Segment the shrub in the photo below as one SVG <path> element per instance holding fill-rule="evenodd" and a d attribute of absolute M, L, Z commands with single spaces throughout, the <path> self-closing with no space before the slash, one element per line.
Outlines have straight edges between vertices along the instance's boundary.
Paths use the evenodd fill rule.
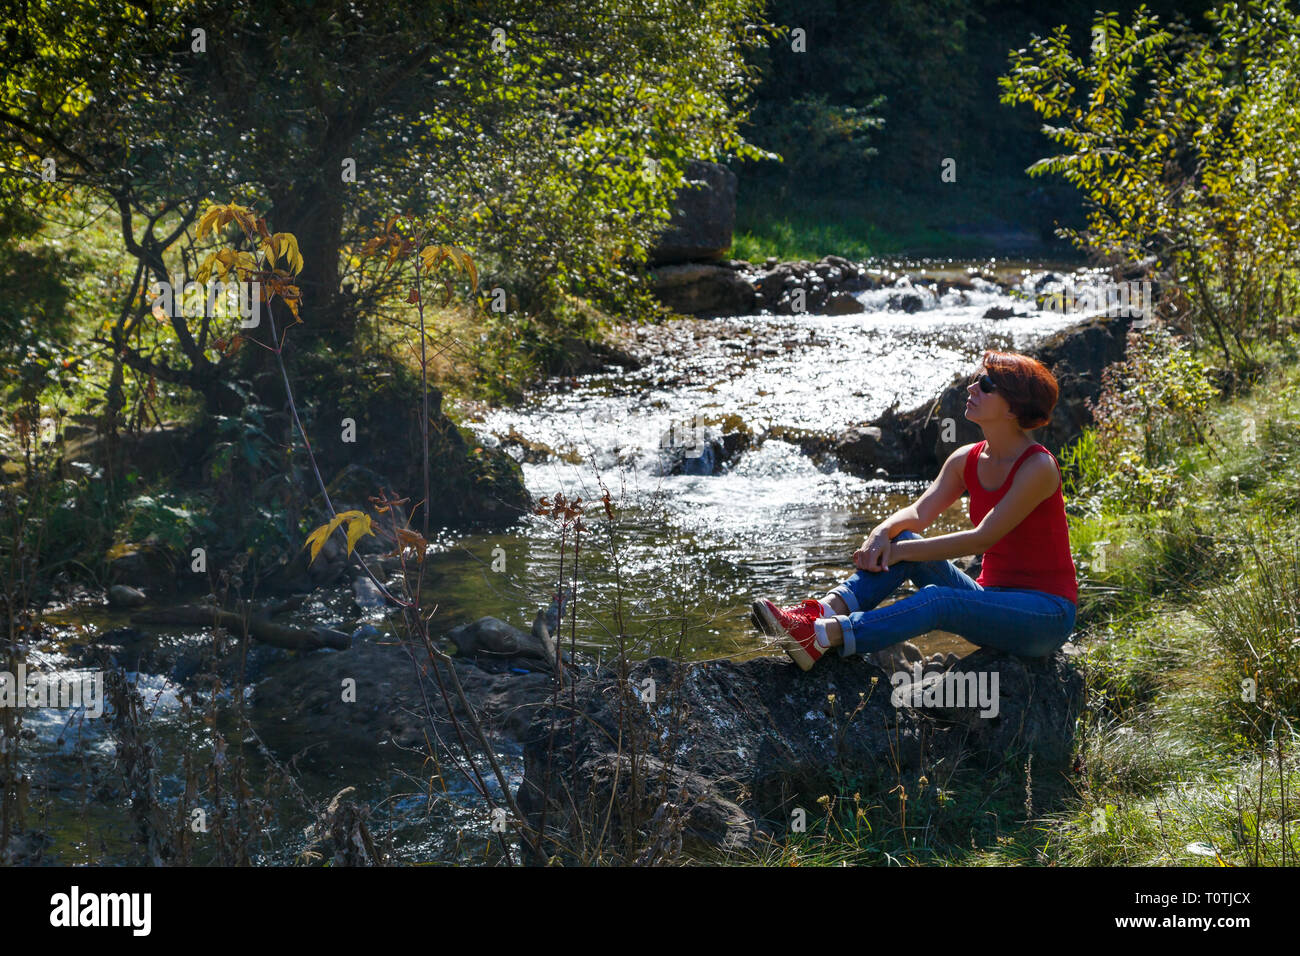
<path fill-rule="evenodd" d="M 1095 424 L 1063 459 L 1069 469 L 1072 499 L 1087 512 L 1095 513 L 1105 501 L 1108 508 L 1142 512 L 1169 507 L 1181 500 L 1177 451 L 1189 443 L 1205 442 L 1205 414 L 1210 402 L 1219 392 L 1209 379 L 1210 370 L 1188 349 L 1163 328 L 1151 328 L 1143 334 L 1130 333 L 1128 358 L 1105 369 L 1101 399 L 1093 405 Z"/>

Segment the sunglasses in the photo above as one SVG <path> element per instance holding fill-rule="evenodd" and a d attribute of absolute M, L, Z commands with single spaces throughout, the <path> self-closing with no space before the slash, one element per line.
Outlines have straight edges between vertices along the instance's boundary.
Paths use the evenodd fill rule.
<path fill-rule="evenodd" d="M 983 393 L 993 393 L 996 389 L 996 385 L 987 374 L 983 374 L 973 381 L 972 384 L 977 382 L 980 388 Z"/>

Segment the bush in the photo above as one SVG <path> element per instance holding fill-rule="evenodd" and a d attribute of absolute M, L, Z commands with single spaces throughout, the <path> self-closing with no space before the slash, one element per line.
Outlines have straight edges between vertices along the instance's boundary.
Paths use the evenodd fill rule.
<path fill-rule="evenodd" d="M 163 492 L 156 494 L 142 494 L 128 501 L 126 506 L 127 514 L 119 530 L 124 540 L 137 542 L 151 539 L 177 552 L 187 553 L 196 537 L 216 532 L 216 527 L 208 517 L 209 506 L 203 495 L 172 492 Z"/>
<path fill-rule="evenodd" d="M 1093 405 L 1095 424 L 1062 459 L 1068 468 L 1071 486 L 1069 496 L 1084 513 L 1099 513 L 1103 502 L 1108 510 L 1132 510 L 1140 513 L 1169 507 L 1179 502 L 1182 477 L 1177 463 L 1179 450 L 1188 444 L 1205 442 L 1205 414 L 1211 400 L 1220 392 L 1209 380 L 1210 369 L 1164 328 L 1152 328 L 1141 334 L 1130 332 L 1128 358 L 1105 369 L 1101 399 Z"/>
<path fill-rule="evenodd" d="M 1276 0 L 1238 5 L 1232 2 L 1206 13 L 1215 33 L 1203 37 L 1182 26 L 1162 27 L 1144 6 L 1137 10 L 1130 25 L 1121 26 L 1115 14 L 1099 14 L 1093 25 L 1089 55 L 1076 56 L 1064 26 L 1011 55 L 1009 72 L 999 79 L 1004 104 L 1027 103 L 1047 122 L 1043 130 L 1064 151 L 1030 165 L 1029 174 L 1058 173 L 1078 188 L 1091 206 L 1086 231 L 1061 230 L 1081 247 L 1116 263 L 1142 263 L 1176 283 L 1193 333 L 1206 335 L 1229 368 L 1256 365 L 1254 342 L 1278 336 L 1277 317 L 1294 304 L 1300 237 L 1291 226 L 1300 216 L 1300 152 L 1294 132 L 1293 104 L 1300 96 L 1300 15 Z"/>
<path fill-rule="evenodd" d="M 826 183 L 859 183 L 868 172 L 869 161 L 878 151 L 870 145 L 870 135 L 883 126 L 884 121 L 878 112 L 884 101 L 884 96 L 877 96 L 861 107 L 832 104 L 822 94 L 805 94 L 795 99 L 763 103 L 753 111 L 757 134 L 765 146 L 783 157 L 783 166 L 767 171 L 780 176 L 785 185 L 811 182 Z"/>

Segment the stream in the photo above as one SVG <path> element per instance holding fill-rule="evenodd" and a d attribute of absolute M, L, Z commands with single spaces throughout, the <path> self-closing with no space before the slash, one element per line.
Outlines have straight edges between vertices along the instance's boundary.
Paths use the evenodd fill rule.
<path fill-rule="evenodd" d="M 1073 263 L 946 261 L 880 264 L 884 288 L 855 294 L 867 311 L 852 315 L 765 315 L 676 321 L 628 330 L 622 345 L 646 362 L 639 370 L 616 367 L 576 378 L 552 380 L 512 408 L 462 408 L 457 411 L 485 446 L 501 446 L 519 459 L 532 496 L 581 498 L 587 526 L 578 538 L 575 629 L 562 627 L 563 644 L 598 657 L 614 653 L 621 633 L 631 656 L 670 655 L 699 659 L 779 653 L 749 623 L 749 604 L 760 595 L 783 605 L 823 594 L 853 571 L 848 557 L 873 525 L 920 494 L 925 483 L 850 476 L 829 459 L 806 456 L 794 438 L 838 435 L 896 405 L 903 411 L 931 400 L 955 373 L 971 371 L 985 348 L 1023 350 L 1080 317 L 1035 309 L 1035 294 L 1060 288 L 1050 275 L 1077 271 Z M 46 834 L 45 863 L 110 863 L 139 859 L 108 723 L 65 711 L 24 711 L 35 788 L 45 810 L 32 822 Z M 429 602 L 436 605 L 435 633 L 489 614 L 527 630 L 537 610 L 551 601 L 561 572 L 573 588 L 574 538 L 549 517 L 533 514 L 505 532 L 442 532 L 430 561 Z M 344 785 L 377 806 L 372 823 L 404 861 L 467 859 L 486 839 L 471 791 L 453 786 L 433 808 L 405 769 L 378 751 L 330 756 L 301 766 L 298 782 L 314 801 L 326 801 Z M 165 800 L 183 791 L 179 754 L 209 748 L 210 727 L 182 701 L 181 684 L 149 671 L 143 656 L 132 678 L 151 709 L 150 728 L 158 745 L 158 780 Z M 58 608 L 45 616 L 57 638 L 31 652 L 30 666 L 74 676 L 84 672 L 76 650 L 99 633 L 126 625 L 128 613 L 84 603 Z M 310 818 L 289 801 L 266 833 L 256 859 L 268 863 L 292 863 L 304 844 L 301 830 Z M 305 605 L 297 619 L 351 631 L 364 623 L 381 638 L 389 631 L 381 610 L 358 615 L 347 599 Z M 923 270 L 927 277 L 969 277 L 974 289 L 937 294 L 918 285 L 923 307 L 911 314 L 890 308 L 892 294 Z M 150 642 L 197 649 L 212 641 L 202 630 L 163 630 L 147 635 Z M 745 432 L 747 446 L 718 463 L 705 442 L 720 431 Z M 957 635 L 936 632 L 915 641 L 926 654 L 972 649 Z M 969 527 L 962 498 L 925 533 L 938 534 Z M 664 443 L 692 446 L 685 473 L 672 474 Z M 296 665 L 284 651 L 259 657 L 250 682 L 271 669 Z M 500 754 L 517 786 L 521 765 L 518 749 L 503 744 Z M 265 785 L 269 767 L 248 748 L 250 779 Z M 1026 314 L 1002 319 L 982 317 L 994 305 Z M 291 725 L 295 716 L 271 708 L 269 724 Z M 615 521 L 608 523 L 600 500 L 609 491 Z M 221 693 L 252 695 L 253 683 Z M 272 729 L 263 735 L 281 757 Z"/>

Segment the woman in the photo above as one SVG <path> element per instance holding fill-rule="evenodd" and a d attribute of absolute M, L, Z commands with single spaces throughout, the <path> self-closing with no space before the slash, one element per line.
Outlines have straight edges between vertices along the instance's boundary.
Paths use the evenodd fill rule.
<path fill-rule="evenodd" d="M 936 629 L 954 632 L 976 644 L 1024 656 L 1044 656 L 1063 644 L 1073 632 L 1077 601 L 1077 574 L 1070 550 L 1059 466 L 1049 451 L 1027 433 L 1048 423 L 1059 394 L 1057 381 L 1039 361 L 1020 354 L 988 350 L 969 388 L 964 417 L 980 426 L 985 440 L 959 447 L 947 458 L 937 478 L 913 504 L 901 509 L 876 526 L 852 557 L 858 572 L 823 597 L 784 609 L 765 599 L 753 603 L 755 622 L 769 635 L 780 639 L 795 662 L 806 671 L 830 648 L 840 648 L 840 655 L 867 654 Z M 924 539 L 918 535 L 964 493 L 970 494 L 969 516 L 974 529 Z M 981 575 L 974 581 L 946 559 L 983 552 Z M 881 609 L 877 605 L 907 578 L 920 590 Z"/>

